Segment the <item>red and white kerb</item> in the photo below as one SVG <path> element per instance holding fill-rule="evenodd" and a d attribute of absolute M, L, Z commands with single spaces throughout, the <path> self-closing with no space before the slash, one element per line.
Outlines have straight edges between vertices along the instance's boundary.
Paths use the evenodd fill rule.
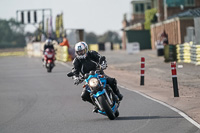
<path fill-rule="evenodd" d="M 141 57 L 141 76 L 144 76 L 145 70 L 145 58 L 143 57 Z"/>

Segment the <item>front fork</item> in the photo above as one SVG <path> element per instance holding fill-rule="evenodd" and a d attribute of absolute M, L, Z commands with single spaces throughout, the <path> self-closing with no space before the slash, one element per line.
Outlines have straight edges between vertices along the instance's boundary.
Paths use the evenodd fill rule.
<path fill-rule="evenodd" d="M 107 91 L 105 91 L 105 95 L 110 105 L 112 105 L 112 102 L 109 96 L 108 95 Z"/>

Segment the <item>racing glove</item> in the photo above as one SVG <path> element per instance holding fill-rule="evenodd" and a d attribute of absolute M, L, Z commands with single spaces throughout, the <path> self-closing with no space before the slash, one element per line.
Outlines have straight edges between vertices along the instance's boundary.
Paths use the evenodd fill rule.
<path fill-rule="evenodd" d="M 80 82 L 79 78 L 78 77 L 74 77 L 74 85 L 78 85 Z"/>
<path fill-rule="evenodd" d="M 103 61 L 100 66 L 101 66 L 101 70 L 102 68 L 103 70 L 107 68 L 107 64 L 106 61 Z"/>

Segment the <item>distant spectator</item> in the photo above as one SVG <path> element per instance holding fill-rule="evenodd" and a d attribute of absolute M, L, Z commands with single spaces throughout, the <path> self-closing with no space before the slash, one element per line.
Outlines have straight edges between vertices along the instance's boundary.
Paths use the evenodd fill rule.
<path fill-rule="evenodd" d="M 70 46 L 67 38 L 66 36 L 67 35 L 63 36 L 63 42 L 59 44 L 61 45 L 59 46 L 67 46 L 68 48 L 69 59 L 70 57 L 72 61 L 75 57 L 75 53 L 74 55 L 75 51 L 73 47 L 72 49 Z"/>
<path fill-rule="evenodd" d="M 158 39 L 155 43 L 156 48 L 159 49 L 163 49 L 164 46 L 162 41 L 162 37 L 159 35 L 158 34 Z"/>
<path fill-rule="evenodd" d="M 44 55 L 45 51 L 47 48 L 55 50 L 54 49 L 54 45 L 53 47 L 52 40 L 50 39 L 46 39 L 45 44 L 43 49 L 43 53 Z"/>
<path fill-rule="evenodd" d="M 59 46 L 67 46 L 69 49 L 70 46 L 67 38 L 66 37 L 65 35 L 63 38 L 63 42 L 59 44 L 61 45 Z"/>
<path fill-rule="evenodd" d="M 164 50 L 163 39 L 162 35 L 159 34 L 158 37 L 158 39 L 155 43 L 157 50 L 157 56 L 163 56 L 164 54 Z"/>
<path fill-rule="evenodd" d="M 165 31 L 165 29 L 161 35 L 161 41 L 163 45 L 168 45 L 168 36 Z"/>

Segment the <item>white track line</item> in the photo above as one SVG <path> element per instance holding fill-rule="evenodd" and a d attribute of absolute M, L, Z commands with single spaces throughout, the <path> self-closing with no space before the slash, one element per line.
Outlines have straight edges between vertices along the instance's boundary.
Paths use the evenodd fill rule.
<path fill-rule="evenodd" d="M 171 109 L 179 114 L 194 125 L 198 128 L 200 129 L 200 124 L 199 124 L 187 115 L 183 112 L 167 104 L 163 102 L 153 98 L 142 93 L 138 91 L 132 90 L 123 86 L 119 85 L 120 87 L 126 89 L 130 91 L 132 91 L 145 97 L 151 100 L 161 104 Z"/>

